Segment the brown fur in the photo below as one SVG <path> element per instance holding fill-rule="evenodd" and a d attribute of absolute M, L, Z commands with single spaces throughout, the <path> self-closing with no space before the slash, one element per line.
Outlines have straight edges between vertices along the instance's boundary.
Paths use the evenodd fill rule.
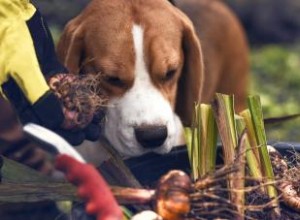
<path fill-rule="evenodd" d="M 247 94 L 249 75 L 248 46 L 244 31 L 235 15 L 221 1 L 215 0 L 183 0 L 181 1 L 175 1 L 178 7 L 188 15 L 194 24 L 198 35 L 201 41 L 205 67 L 205 80 L 202 101 L 206 103 L 210 101 L 216 92 L 235 95 L 235 102 L 236 110 L 240 111 L 244 109 Z"/>
<path fill-rule="evenodd" d="M 193 110 L 193 103 L 197 101 L 209 102 L 216 91 L 236 95 L 238 109 L 242 108 L 245 97 L 248 71 L 247 52 L 247 45 L 242 31 L 237 21 L 230 11 L 217 1 L 211 0 L 184 0 L 177 4 L 190 16 L 195 25 L 196 32 L 191 22 L 185 14 L 165 0 L 133 0 L 129 1 L 119 0 L 93 0 L 81 14 L 68 23 L 58 45 L 58 55 L 70 71 L 78 73 L 81 69 L 85 72 L 101 72 L 108 80 L 103 82 L 103 87 L 111 97 L 123 95 L 133 84 L 134 78 L 134 65 L 135 57 L 131 32 L 133 23 L 140 24 L 144 30 L 144 45 L 145 61 L 153 83 L 169 101 L 185 124 L 190 124 Z M 170 80 L 164 81 L 166 72 L 176 69 L 174 77 Z M 202 50 L 204 51 L 204 67 L 202 59 Z M 199 40 L 195 32 L 199 33 L 202 49 Z M 203 75 L 203 67 L 206 71 Z"/>

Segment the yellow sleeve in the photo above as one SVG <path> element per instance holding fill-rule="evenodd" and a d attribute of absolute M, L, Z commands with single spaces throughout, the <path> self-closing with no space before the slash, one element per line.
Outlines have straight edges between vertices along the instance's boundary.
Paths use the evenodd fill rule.
<path fill-rule="evenodd" d="M 4 56 L 0 56 L 0 64 L 4 64 L 4 69 L 2 69 L 2 77 L 1 84 L 8 80 L 8 77 L 11 76 L 15 81 L 21 89 L 31 104 L 34 104 L 45 92 L 49 90 L 47 83 L 40 69 L 39 65 L 30 33 L 25 22 L 23 21 L 16 21 L 11 24 L 5 28 L 4 33 L 1 40 L 1 49 L 4 53 Z M 0 37 L 1 39 L 1 32 Z"/>
<path fill-rule="evenodd" d="M 0 22 L 2 18 L 3 19 L 18 19 L 27 20 L 32 17 L 32 16 L 36 10 L 36 8 L 31 4 L 30 0 L 0 0 Z"/>

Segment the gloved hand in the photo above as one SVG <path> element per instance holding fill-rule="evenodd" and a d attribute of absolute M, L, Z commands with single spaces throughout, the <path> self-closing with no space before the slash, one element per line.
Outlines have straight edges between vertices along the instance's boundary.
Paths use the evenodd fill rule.
<path fill-rule="evenodd" d="M 84 140 L 95 141 L 99 138 L 100 132 L 99 122 L 95 119 L 93 119 L 93 120 L 86 128 L 78 130 L 70 130 L 62 128 L 60 127 L 62 126 L 57 126 L 51 129 L 52 130 L 56 133 L 58 134 L 68 141 L 71 145 L 76 146 L 80 145 Z M 31 109 L 29 107 L 29 112 L 27 112 L 27 115 L 20 115 L 21 120 L 26 123 L 27 122 L 34 122 L 38 124 L 42 125 L 48 128 L 51 128 L 41 121 Z"/>
<path fill-rule="evenodd" d="M 91 215 L 96 216 L 97 220 L 122 220 L 122 212 L 112 194 L 108 186 L 104 180 L 95 168 L 91 165 L 82 163 L 69 156 L 65 155 L 59 155 L 56 159 L 55 165 L 57 169 L 62 171 L 66 174 L 66 178 L 72 183 L 78 187 L 78 196 L 86 201 L 86 212 Z"/>
<path fill-rule="evenodd" d="M 2 43 L 7 46 L 7 53 L 3 53 L 4 67 L 5 72 L 1 72 L 0 85 L 4 94 L 15 107 L 17 113 L 20 119 L 23 124 L 30 122 L 36 123 L 55 131 L 66 138 L 72 145 L 77 145 L 83 142 L 84 139 L 92 136 L 89 133 L 94 129 L 89 129 L 75 133 L 65 130 L 61 131 L 61 127 L 66 118 L 60 102 L 56 96 L 50 91 L 45 79 L 53 76 L 58 73 L 63 73 L 67 72 L 64 66 L 59 63 L 55 53 L 54 46 L 50 32 L 45 21 L 37 9 L 34 14 L 30 19 L 23 22 L 18 22 L 19 17 L 10 27 L 1 38 Z M 29 5 L 33 7 L 30 3 L 23 3 Z"/>
<path fill-rule="evenodd" d="M 98 104 L 107 100 L 97 93 L 95 91 L 99 92 L 99 89 L 94 88 L 95 80 L 94 76 L 90 75 L 59 74 L 56 74 L 47 80 L 50 87 L 55 93 L 60 100 L 63 105 L 63 110 L 65 118 L 64 122 L 62 126 L 65 130 L 70 130 L 77 131 L 72 139 L 76 138 L 80 139 L 84 138 L 93 141 L 98 140 L 100 132 L 99 125 L 104 116 L 105 110 Z M 69 134 L 65 135 L 65 131 L 62 130 L 58 132 L 63 136 L 69 136 Z M 78 130 L 82 130 L 82 132 L 78 132 Z"/>
<path fill-rule="evenodd" d="M 71 145 L 76 146 L 80 145 L 84 140 L 94 141 L 98 140 L 98 139 L 100 135 L 100 128 L 97 122 L 93 121 L 83 130 L 73 131 L 67 130 L 62 128 L 53 130 L 55 132 L 61 136 L 68 141 Z"/>
<path fill-rule="evenodd" d="M 65 120 L 65 116 L 60 102 L 53 92 L 49 91 L 45 94 L 36 102 L 32 105 L 28 102 L 24 95 L 18 86 L 13 80 L 10 80 L 2 86 L 4 92 L 7 97 L 12 103 L 14 105 L 20 120 L 24 124 L 31 122 L 41 125 L 52 130 L 60 135 L 68 141 L 71 145 L 75 146 L 79 145 L 86 139 L 93 141 L 98 140 L 100 133 L 100 129 L 97 121 L 93 120 L 90 125 L 83 129 L 75 131 L 64 129 L 61 126 Z"/>

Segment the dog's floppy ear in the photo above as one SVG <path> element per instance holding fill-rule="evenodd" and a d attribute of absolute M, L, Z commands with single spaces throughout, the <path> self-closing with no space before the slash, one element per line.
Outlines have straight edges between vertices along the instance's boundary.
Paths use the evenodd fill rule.
<path fill-rule="evenodd" d="M 66 26 L 60 39 L 57 46 L 57 52 L 59 60 L 63 63 L 68 70 L 73 73 L 79 73 L 80 68 L 80 64 L 82 56 L 83 48 L 83 38 L 82 34 L 83 32 L 80 27 L 81 26 L 77 24 L 75 20 L 71 20 Z"/>
<path fill-rule="evenodd" d="M 195 102 L 201 101 L 202 87 L 204 80 L 204 70 L 202 57 L 202 53 L 200 43 L 195 31 L 192 23 L 185 15 L 181 14 L 182 19 L 183 23 L 183 31 L 182 44 L 184 55 L 184 63 L 181 75 L 178 83 L 178 87 L 176 101 L 176 106 L 175 110 L 181 119 L 184 125 L 191 125 L 192 117 L 193 117 L 194 105 Z"/>

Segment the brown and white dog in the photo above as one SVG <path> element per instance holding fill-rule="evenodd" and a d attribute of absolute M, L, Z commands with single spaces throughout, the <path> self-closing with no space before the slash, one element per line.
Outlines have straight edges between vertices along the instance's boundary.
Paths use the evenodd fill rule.
<path fill-rule="evenodd" d="M 104 78 L 101 86 L 107 91 L 110 100 L 108 105 L 107 116 L 104 132 L 106 137 L 121 155 L 128 157 L 140 155 L 150 151 L 162 154 L 168 152 L 182 141 L 182 131 L 183 125 L 190 124 L 195 101 L 210 102 L 216 92 L 235 94 L 236 106 L 238 110 L 243 108 L 247 89 L 248 71 L 248 49 L 244 34 L 235 16 L 220 2 L 216 0 L 183 0 L 177 2 L 179 9 L 166 0 L 93 0 L 79 15 L 68 23 L 58 45 L 58 53 L 62 61 L 71 72 L 78 73 L 79 71 L 103 74 Z"/>

